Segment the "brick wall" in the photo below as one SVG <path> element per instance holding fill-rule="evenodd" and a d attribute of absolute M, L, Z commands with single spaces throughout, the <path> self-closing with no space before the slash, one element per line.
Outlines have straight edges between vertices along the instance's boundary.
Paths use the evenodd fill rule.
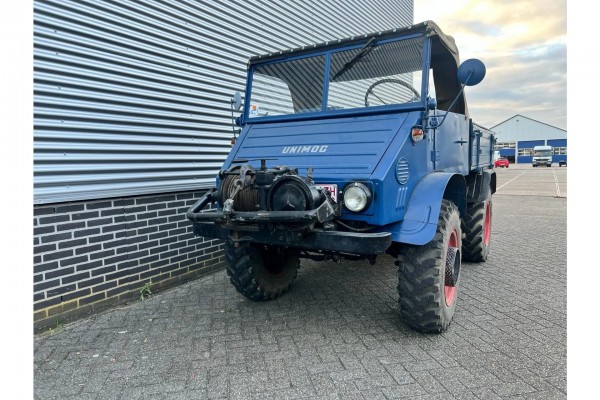
<path fill-rule="evenodd" d="M 191 223 L 185 217 L 186 211 L 203 192 L 185 192 L 181 193 L 35 206 L 33 223 L 34 267 L 34 327 L 39 330 L 61 322 L 84 316 L 110 306 L 138 299 L 140 290 L 146 282 L 151 282 L 153 292 L 224 267 L 223 246 L 221 241 L 194 237 Z"/>

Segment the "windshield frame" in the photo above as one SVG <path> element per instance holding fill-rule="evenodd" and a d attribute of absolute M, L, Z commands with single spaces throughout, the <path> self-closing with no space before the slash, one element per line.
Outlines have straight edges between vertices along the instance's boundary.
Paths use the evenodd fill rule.
<path fill-rule="evenodd" d="M 249 65 L 246 86 L 247 97 L 244 102 L 244 107 L 241 124 L 300 120 L 318 118 L 330 118 L 348 116 L 367 115 L 399 111 L 425 110 L 427 106 L 429 79 L 431 44 L 431 39 L 422 33 L 417 33 L 396 38 L 389 38 L 374 42 L 372 46 L 378 46 L 388 43 L 422 37 L 423 41 L 421 73 L 421 96 L 420 100 L 408 103 L 382 105 L 334 110 L 327 110 L 327 102 L 329 94 L 329 82 L 331 59 L 332 54 L 344 51 L 359 49 L 365 46 L 365 43 L 361 43 L 324 50 L 311 52 L 293 56 L 286 55 L 263 63 L 254 63 Z M 323 78 L 323 94 L 321 111 L 271 116 L 261 116 L 249 117 L 252 92 L 252 85 L 255 68 L 266 65 L 322 55 L 326 56 Z"/>

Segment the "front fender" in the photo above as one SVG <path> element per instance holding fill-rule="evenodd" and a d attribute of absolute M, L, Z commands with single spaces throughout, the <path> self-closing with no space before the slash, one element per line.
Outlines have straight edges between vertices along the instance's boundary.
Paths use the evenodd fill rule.
<path fill-rule="evenodd" d="M 391 230 L 392 234 L 392 240 L 396 242 L 417 245 L 424 245 L 432 240 L 436 232 L 442 199 L 449 199 L 457 205 L 462 215 L 466 210 L 466 185 L 464 177 L 458 174 L 439 172 L 433 172 L 424 176 L 414 189 L 408 202 L 406 212 L 403 220 L 393 225 Z"/>

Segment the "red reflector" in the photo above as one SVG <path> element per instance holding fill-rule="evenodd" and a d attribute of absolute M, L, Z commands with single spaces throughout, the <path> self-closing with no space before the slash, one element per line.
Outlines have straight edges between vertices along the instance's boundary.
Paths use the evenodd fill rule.
<path fill-rule="evenodd" d="M 424 138 L 424 132 L 422 128 L 418 126 L 416 126 L 412 128 L 411 133 L 412 140 L 416 143 Z"/>

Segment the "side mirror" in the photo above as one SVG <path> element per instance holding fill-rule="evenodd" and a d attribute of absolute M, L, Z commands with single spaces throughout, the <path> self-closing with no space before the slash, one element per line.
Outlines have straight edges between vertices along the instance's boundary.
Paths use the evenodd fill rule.
<path fill-rule="evenodd" d="M 486 74 L 486 68 L 482 61 L 475 59 L 470 59 L 463 62 L 459 67 L 457 72 L 457 76 L 459 80 L 463 85 L 468 86 L 473 86 L 479 84 L 484 78 Z"/>
<path fill-rule="evenodd" d="M 235 92 L 234 96 L 231 100 L 232 106 L 235 111 L 239 111 L 241 107 L 242 103 L 241 96 L 240 92 Z"/>

